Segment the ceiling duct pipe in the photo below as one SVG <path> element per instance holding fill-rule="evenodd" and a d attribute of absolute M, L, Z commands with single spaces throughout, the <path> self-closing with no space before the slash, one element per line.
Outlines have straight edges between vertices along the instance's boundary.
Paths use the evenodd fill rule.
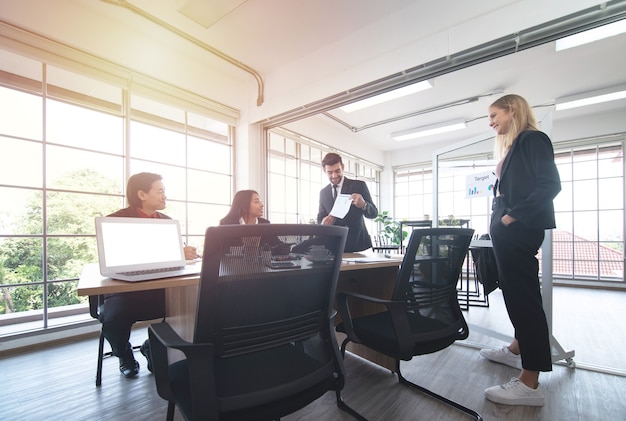
<path fill-rule="evenodd" d="M 264 101 L 264 83 L 259 73 L 253 69 L 237 60 L 201 41 L 192 37 L 175 27 L 147 13 L 141 9 L 129 3 L 125 0 L 101 0 L 101 1 L 125 8 L 162 27 L 205 50 L 239 68 L 252 75 L 257 80 L 258 89 L 257 106 L 261 106 Z"/>

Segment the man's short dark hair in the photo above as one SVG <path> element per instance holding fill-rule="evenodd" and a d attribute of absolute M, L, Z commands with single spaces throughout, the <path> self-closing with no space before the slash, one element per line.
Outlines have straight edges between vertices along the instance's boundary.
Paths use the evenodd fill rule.
<path fill-rule="evenodd" d="M 154 173 L 143 172 L 132 175 L 128 180 L 126 193 L 128 204 L 132 207 L 141 209 L 142 203 L 138 196 L 139 191 L 149 192 L 154 182 L 162 180 L 162 176 Z"/>
<path fill-rule="evenodd" d="M 332 166 L 337 164 L 338 163 L 343 164 L 341 156 L 335 153 L 329 153 L 324 156 L 324 157 L 322 161 L 322 167 L 324 168 L 327 166 Z"/>

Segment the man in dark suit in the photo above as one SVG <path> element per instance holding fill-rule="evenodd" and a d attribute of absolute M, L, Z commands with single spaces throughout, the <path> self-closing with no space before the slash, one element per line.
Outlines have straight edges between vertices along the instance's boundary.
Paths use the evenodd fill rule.
<path fill-rule="evenodd" d="M 360 180 L 351 180 L 343 176 L 344 165 L 340 155 L 333 153 L 329 153 L 322 159 L 322 166 L 330 181 L 329 185 L 323 188 L 320 192 L 319 209 L 317 219 L 317 224 L 347 226 L 349 230 L 344 252 L 354 252 L 366 250 L 372 246 L 371 240 L 364 222 L 363 217 L 373 219 L 378 215 L 378 211 L 372 200 L 370 193 L 366 184 Z M 343 219 L 330 215 L 336 197 L 335 192 L 339 194 L 350 194 L 352 203 L 348 212 Z"/>

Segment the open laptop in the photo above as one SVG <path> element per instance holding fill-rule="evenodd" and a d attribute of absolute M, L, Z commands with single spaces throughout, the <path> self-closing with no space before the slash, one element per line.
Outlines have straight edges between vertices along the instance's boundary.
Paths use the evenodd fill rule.
<path fill-rule="evenodd" d="M 105 217 L 96 217 L 95 221 L 100 271 L 102 275 L 115 279 L 127 281 L 142 281 L 163 278 L 199 274 L 201 269 L 201 264 L 186 265 L 180 228 L 179 221 L 171 219 Z"/>

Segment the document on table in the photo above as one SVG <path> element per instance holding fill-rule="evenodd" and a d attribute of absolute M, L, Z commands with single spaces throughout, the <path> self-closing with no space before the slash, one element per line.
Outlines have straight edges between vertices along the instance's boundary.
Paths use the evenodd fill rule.
<path fill-rule="evenodd" d="M 362 257 L 350 257 L 341 259 L 343 262 L 352 263 L 370 263 L 392 261 L 394 260 L 400 263 L 403 257 L 402 255 L 395 255 L 392 258 L 391 255 L 369 255 Z"/>
<path fill-rule="evenodd" d="M 338 194 L 330 213 L 333 216 L 341 219 L 345 217 L 349 210 L 352 203 L 351 194 Z"/>

